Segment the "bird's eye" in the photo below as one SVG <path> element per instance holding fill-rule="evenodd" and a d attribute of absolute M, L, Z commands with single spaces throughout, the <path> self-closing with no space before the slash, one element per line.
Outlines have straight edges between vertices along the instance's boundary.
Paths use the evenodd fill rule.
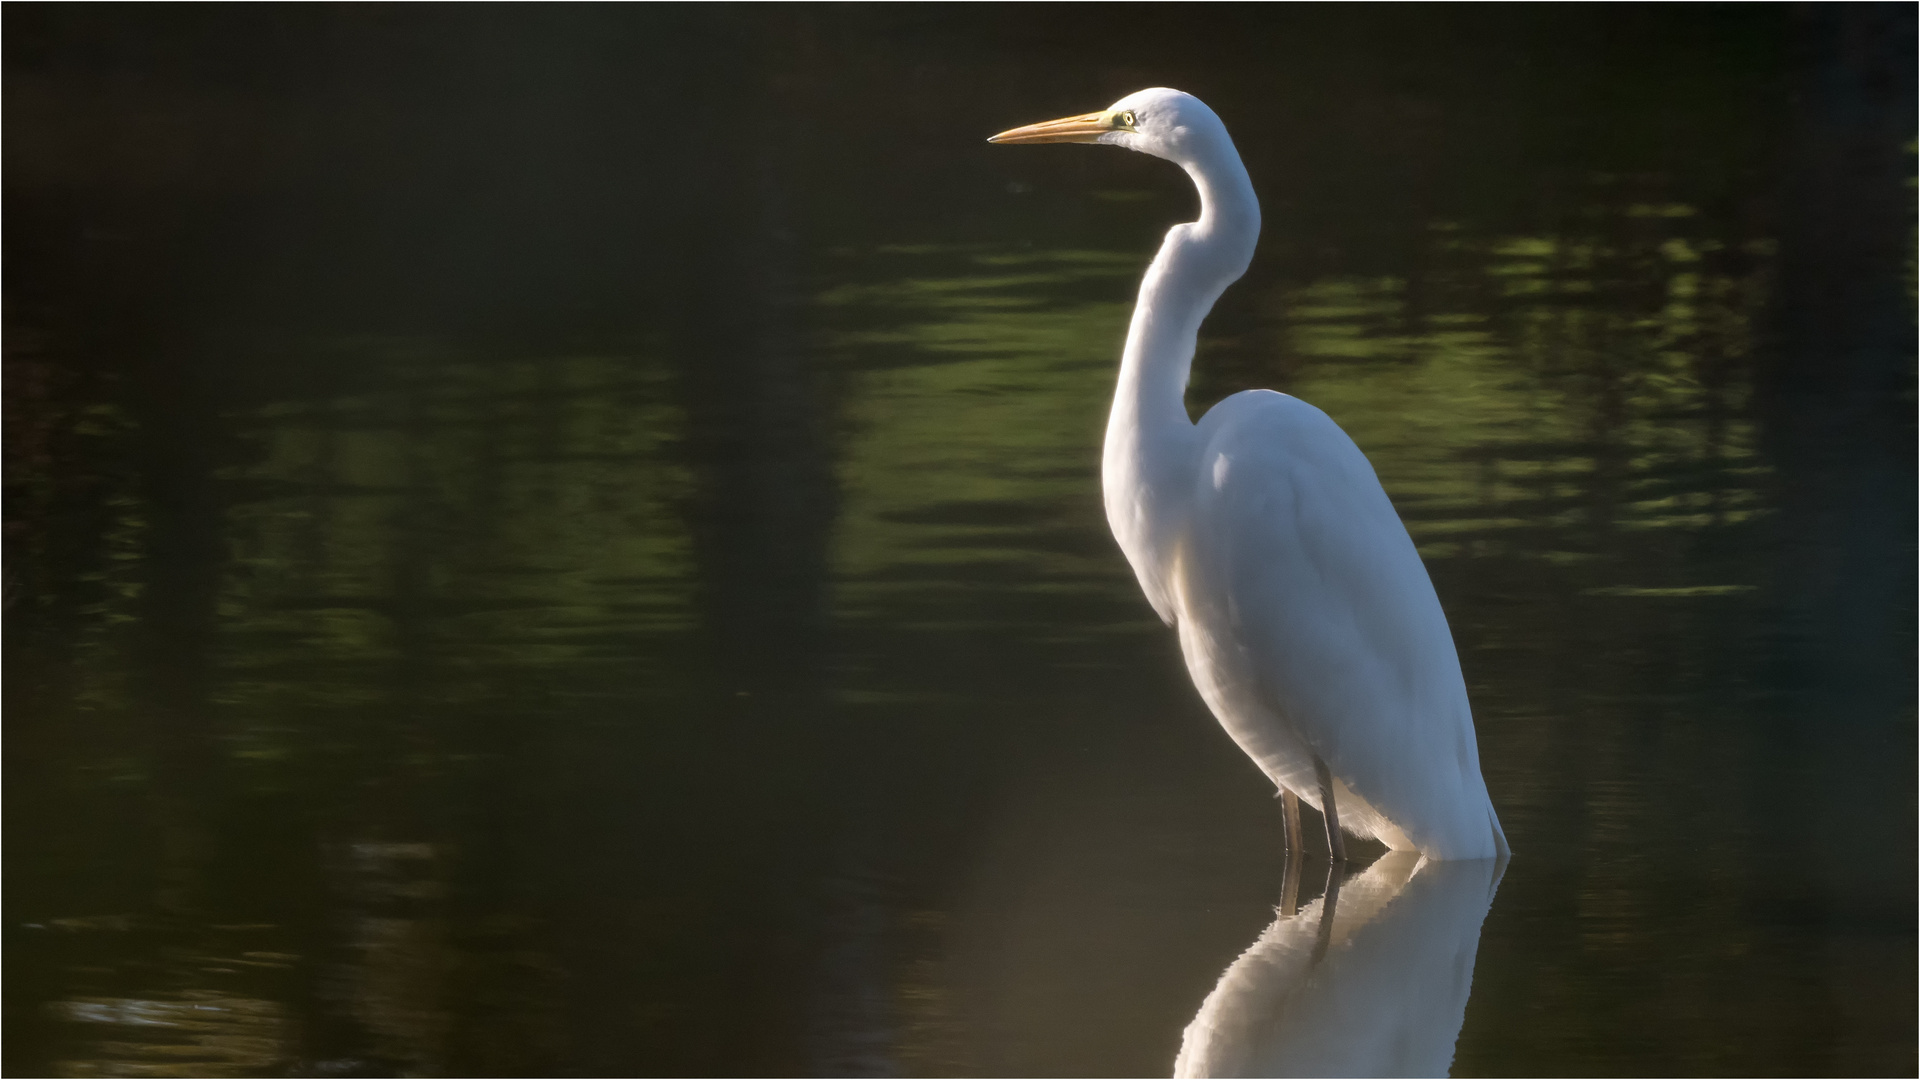
<path fill-rule="evenodd" d="M 1136 117 L 1134 111 L 1127 111 L 1122 114 L 1121 118 L 1124 124 L 1128 128 L 1134 128 L 1136 121 Z"/>

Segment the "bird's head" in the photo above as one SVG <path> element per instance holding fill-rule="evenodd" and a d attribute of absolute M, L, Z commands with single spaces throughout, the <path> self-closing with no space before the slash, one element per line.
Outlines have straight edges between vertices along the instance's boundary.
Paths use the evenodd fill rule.
<path fill-rule="evenodd" d="M 1209 107 L 1191 94 L 1168 88 L 1149 88 L 1127 95 L 1105 110 L 1015 128 L 990 137 L 989 143 L 1038 143 L 1073 142 L 1117 145 L 1186 165 L 1201 156 L 1232 148 L 1223 124 Z"/>

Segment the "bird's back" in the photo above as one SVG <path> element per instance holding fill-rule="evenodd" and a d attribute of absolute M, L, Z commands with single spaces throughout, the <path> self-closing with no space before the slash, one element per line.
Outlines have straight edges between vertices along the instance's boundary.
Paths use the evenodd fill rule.
<path fill-rule="evenodd" d="M 1343 821 L 1396 847 L 1412 846 L 1437 859 L 1505 855 L 1506 845 L 1481 777 L 1470 708 L 1448 624 L 1418 553 L 1365 456 L 1328 416 L 1304 401 L 1268 391 L 1250 391 L 1224 400 L 1201 420 L 1188 526 L 1175 554 L 1182 641 L 1196 682 L 1222 722 L 1274 780 L 1318 804 L 1311 759 L 1317 754 L 1355 801 L 1340 806 Z"/>

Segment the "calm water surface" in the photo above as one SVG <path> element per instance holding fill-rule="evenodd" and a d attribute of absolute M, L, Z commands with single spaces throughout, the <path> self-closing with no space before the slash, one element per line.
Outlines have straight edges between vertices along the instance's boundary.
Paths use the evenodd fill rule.
<path fill-rule="evenodd" d="M 1425 964 L 1456 990 L 1426 1039 L 1456 1074 L 1913 1073 L 1915 1060 L 1912 10 L 1893 6 L 1794 22 L 1783 9 L 1154 13 L 1092 29 L 1067 10 L 46 10 L 8 7 L 6 29 L 6 1071 L 17 1075 L 1166 1074 L 1189 1022 L 1275 956 L 1248 1015 L 1312 1016 L 1329 1061 L 1364 1062 Z M 1310 954 L 1327 870 L 1309 862 L 1296 921 L 1276 920 L 1284 871 L 1273 792 L 1210 718 L 1103 524 L 1097 448 L 1133 289 L 1164 228 L 1193 211 L 1177 169 L 1115 150 L 985 147 L 983 136 L 1160 82 L 1203 95 L 1234 129 L 1267 209 L 1261 254 L 1205 326 L 1190 406 L 1267 385 L 1324 407 L 1369 454 L 1427 561 L 1462 652 L 1488 784 L 1516 853 L 1493 892 L 1363 855 L 1345 881 L 1322 993 L 1302 996 L 1283 958 Z"/>

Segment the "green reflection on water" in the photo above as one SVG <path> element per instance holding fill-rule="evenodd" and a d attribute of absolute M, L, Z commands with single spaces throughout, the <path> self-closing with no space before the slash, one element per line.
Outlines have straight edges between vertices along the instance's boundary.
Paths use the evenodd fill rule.
<path fill-rule="evenodd" d="M 1300 371 L 1290 390 L 1328 410 L 1366 450 L 1427 558 L 1507 553 L 1561 563 L 1625 552 L 1611 531 L 1737 526 L 1763 511 L 1765 467 L 1757 463 L 1749 370 L 1736 363 L 1750 352 L 1759 296 L 1750 272 L 1700 276 L 1665 264 L 1697 261 L 1686 239 L 1654 235 L 1629 248 L 1543 236 L 1450 243 L 1452 257 L 1437 281 L 1424 282 L 1418 310 L 1401 279 L 1332 279 L 1283 291 L 1273 302 Z M 1663 221 L 1691 218 L 1677 205 L 1658 215 Z M 1699 299 L 1684 305 L 1661 300 L 1681 293 Z M 1611 293 L 1611 303 L 1572 299 Z M 1618 286 L 1631 275 L 1637 280 L 1630 295 Z"/>
<path fill-rule="evenodd" d="M 474 360 L 394 343 L 357 346 L 354 361 L 380 371 L 375 390 L 349 396 L 271 403 L 237 423 L 258 445 L 257 460 L 232 479 L 263 496 L 235 503 L 227 515 L 232 561 L 219 596 L 221 679 L 213 698 L 233 720 L 228 742 L 237 757 L 294 771 L 308 767 L 295 749 L 342 751 L 370 735 L 364 710 L 473 709 L 498 698 L 513 672 L 565 671 L 569 692 L 590 695 L 605 678 L 624 683 L 648 663 L 637 641 L 685 633 L 693 622 L 690 544 L 678 507 L 690 488 L 688 472 L 673 456 L 686 424 L 660 366 L 635 357 L 570 357 L 517 361 Z"/>
<path fill-rule="evenodd" d="M 843 414 L 848 433 L 838 472 L 843 498 L 833 557 L 838 613 L 850 619 L 899 618 L 886 596 L 961 585 L 960 576 L 991 589 L 1110 597 L 1131 580 L 1116 573 L 1113 553 L 1104 540 L 1098 490 L 1098 443 L 1126 306 L 1109 300 L 1043 302 L 1048 293 L 1069 294 L 1081 285 L 1137 276 L 1137 259 L 1099 252 L 1012 253 L 933 252 L 953 275 L 837 288 L 821 298 L 824 305 L 849 307 L 879 327 L 838 332 L 831 341 L 857 369 Z M 1012 264 L 1032 269 L 1016 276 L 997 272 Z M 886 252 L 863 272 L 885 271 Z"/>

